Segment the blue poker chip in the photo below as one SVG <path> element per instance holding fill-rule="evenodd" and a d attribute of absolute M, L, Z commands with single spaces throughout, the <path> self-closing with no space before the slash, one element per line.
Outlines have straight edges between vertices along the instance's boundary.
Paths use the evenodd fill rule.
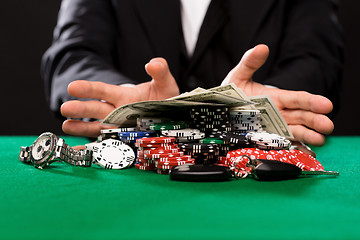
<path fill-rule="evenodd" d="M 118 135 L 120 138 L 134 138 L 132 139 L 147 137 L 153 136 L 154 132 L 135 131 L 131 131 L 127 132 L 119 132 Z"/>

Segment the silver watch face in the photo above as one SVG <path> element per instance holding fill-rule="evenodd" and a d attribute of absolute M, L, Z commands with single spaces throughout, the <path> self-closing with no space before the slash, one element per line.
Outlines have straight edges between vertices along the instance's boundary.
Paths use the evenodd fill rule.
<path fill-rule="evenodd" d="M 48 158 L 51 158 L 54 152 L 56 143 L 56 139 L 57 139 L 55 135 L 51 133 L 43 133 L 37 138 L 33 144 L 32 150 L 31 151 L 31 155 L 32 159 L 36 165 L 42 165 L 47 163 L 47 160 L 51 160 Z"/>

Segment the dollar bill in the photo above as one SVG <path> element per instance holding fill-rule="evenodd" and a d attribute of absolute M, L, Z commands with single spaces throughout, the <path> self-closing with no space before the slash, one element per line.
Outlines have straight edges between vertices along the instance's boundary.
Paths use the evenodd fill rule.
<path fill-rule="evenodd" d="M 241 99 L 245 100 L 250 102 L 252 100 L 241 90 L 243 89 L 238 88 L 234 83 L 230 83 L 230 84 L 222 86 L 220 86 L 209 89 L 211 91 L 215 91 L 224 94 Z M 236 107 L 231 107 L 234 109 L 257 109 L 252 101 L 252 104 L 244 105 Z"/>
<path fill-rule="evenodd" d="M 262 118 L 266 121 L 262 124 L 263 130 L 264 130 L 270 133 L 275 133 L 279 135 L 283 136 L 287 138 L 293 139 L 294 137 L 289 128 L 285 120 L 284 119 L 276 106 L 269 96 L 254 96 L 249 98 L 251 101 L 257 103 L 255 106 L 261 113 Z"/>
<path fill-rule="evenodd" d="M 202 102 L 215 103 L 231 105 L 236 106 L 244 106 L 248 105 L 253 104 L 250 100 L 246 99 L 240 97 L 240 95 L 236 93 L 233 87 L 234 86 L 226 85 L 227 86 L 222 86 L 215 90 L 210 89 L 208 90 L 203 89 L 199 88 L 194 91 L 184 94 L 180 95 L 176 97 L 170 98 L 172 100 L 180 100 L 187 101 Z"/>

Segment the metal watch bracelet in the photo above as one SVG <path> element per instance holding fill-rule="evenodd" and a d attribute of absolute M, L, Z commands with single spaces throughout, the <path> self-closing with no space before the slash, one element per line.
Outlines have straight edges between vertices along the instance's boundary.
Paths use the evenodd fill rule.
<path fill-rule="evenodd" d="M 55 151 L 55 158 L 58 158 L 64 161 L 69 164 L 76 166 L 90 167 L 92 162 L 92 152 L 88 150 L 75 150 L 65 143 L 65 141 L 61 138 L 59 138 Z"/>

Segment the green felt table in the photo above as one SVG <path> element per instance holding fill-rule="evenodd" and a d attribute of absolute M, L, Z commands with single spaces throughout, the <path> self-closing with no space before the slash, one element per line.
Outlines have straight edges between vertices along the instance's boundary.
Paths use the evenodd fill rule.
<path fill-rule="evenodd" d="M 205 183 L 180 182 L 170 181 L 169 176 L 138 170 L 134 168 L 122 170 L 106 170 L 99 167 L 84 168 L 71 166 L 64 163 L 55 163 L 51 168 L 39 170 L 18 161 L 20 146 L 30 146 L 37 136 L 0 136 L 1 157 L 0 166 L 1 185 L 0 218 L 0 239 L 171 239 L 360 239 L 360 170 L 359 155 L 360 137 L 328 137 L 326 146 L 313 148 L 325 169 L 339 171 L 340 177 L 316 177 L 274 182 L 259 182 L 251 178 L 224 182 Z M 64 137 L 65 141 L 71 146 L 89 142 L 86 138 Z"/>

